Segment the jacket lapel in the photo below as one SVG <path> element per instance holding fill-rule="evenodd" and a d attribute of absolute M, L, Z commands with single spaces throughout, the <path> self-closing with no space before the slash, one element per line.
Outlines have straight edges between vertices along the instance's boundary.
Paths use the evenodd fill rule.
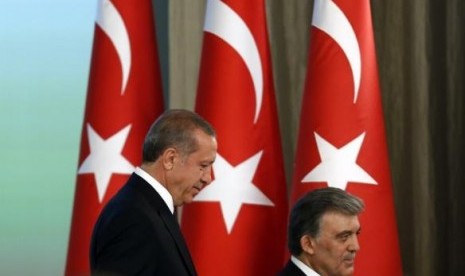
<path fill-rule="evenodd" d="M 178 251 L 182 257 L 184 263 L 188 269 L 191 275 L 196 275 L 195 268 L 183 237 L 178 223 L 175 217 L 171 212 L 159 194 L 143 179 L 134 173 L 131 177 L 133 181 L 128 181 L 134 183 L 134 187 L 138 190 L 143 200 L 145 205 L 149 208 L 154 210 L 154 212 L 147 214 L 152 220 L 155 213 L 159 216 L 170 234 L 175 242 Z"/>
<path fill-rule="evenodd" d="M 182 256 L 185 263 L 189 270 L 190 274 L 196 275 L 191 257 L 186 245 L 185 241 L 182 235 L 180 230 L 179 225 L 174 215 L 170 212 L 166 212 L 160 211 L 160 216 L 165 224 L 171 235 L 175 241 L 178 249 Z"/>

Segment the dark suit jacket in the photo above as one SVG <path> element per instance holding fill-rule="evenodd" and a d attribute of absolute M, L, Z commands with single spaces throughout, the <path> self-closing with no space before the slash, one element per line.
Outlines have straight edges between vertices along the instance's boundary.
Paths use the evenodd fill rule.
<path fill-rule="evenodd" d="M 176 219 L 158 193 L 143 178 L 133 173 L 125 185 L 109 202 L 102 211 L 94 228 L 90 250 L 90 262 L 93 275 L 171 275 L 175 276 L 196 275 L 195 269 Z"/>
<path fill-rule="evenodd" d="M 291 260 L 289 260 L 286 265 L 280 272 L 278 275 L 279 276 L 306 276 L 304 272 L 297 267 Z"/>

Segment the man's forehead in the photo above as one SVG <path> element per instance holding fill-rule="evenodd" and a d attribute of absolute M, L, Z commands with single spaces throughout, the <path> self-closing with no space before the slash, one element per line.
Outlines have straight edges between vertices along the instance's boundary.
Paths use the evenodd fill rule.
<path fill-rule="evenodd" d="M 345 231 L 356 231 L 360 228 L 360 224 L 357 215 L 348 215 L 340 212 L 334 211 L 328 211 L 330 212 L 325 212 L 321 218 L 320 223 L 320 230 L 330 230 L 338 232 Z"/>

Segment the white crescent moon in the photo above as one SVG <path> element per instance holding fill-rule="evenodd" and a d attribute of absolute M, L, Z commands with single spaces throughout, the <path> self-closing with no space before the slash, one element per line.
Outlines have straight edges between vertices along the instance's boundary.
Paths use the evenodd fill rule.
<path fill-rule="evenodd" d="M 256 123 L 262 105 L 263 85 L 263 74 L 261 61 L 257 45 L 253 36 L 246 24 L 238 14 L 223 2 L 219 0 L 208 0 L 207 4 L 204 31 L 209 32 L 219 37 L 227 43 L 238 53 L 245 63 L 253 82 L 256 99 L 256 103 L 254 123 Z"/>
<path fill-rule="evenodd" d="M 341 9 L 331 0 L 315 0 L 312 23 L 311 24 L 325 32 L 336 41 L 342 49 L 349 62 L 352 72 L 354 84 L 354 103 L 356 103 L 360 86 L 361 72 L 361 59 L 360 48 L 354 31 L 349 21 Z"/>
<path fill-rule="evenodd" d="M 128 33 L 123 20 L 120 14 L 114 5 L 108 0 L 99 0 L 98 5 L 96 22 L 110 39 L 116 50 L 121 63 L 122 75 L 121 95 L 123 95 L 127 84 L 131 63 L 131 54 L 130 43 Z"/>

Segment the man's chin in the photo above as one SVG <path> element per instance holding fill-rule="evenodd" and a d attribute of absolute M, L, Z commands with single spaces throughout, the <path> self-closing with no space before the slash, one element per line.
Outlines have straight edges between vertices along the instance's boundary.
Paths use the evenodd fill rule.
<path fill-rule="evenodd" d="M 193 197 L 188 198 L 184 199 L 183 204 L 188 204 L 193 202 Z"/>
<path fill-rule="evenodd" d="M 197 192 L 193 194 L 189 197 L 186 197 L 184 200 L 184 204 L 192 203 L 193 202 L 195 197 L 195 196 L 199 193 Z"/>
<path fill-rule="evenodd" d="M 342 261 L 344 262 L 344 266 L 349 269 L 350 268 L 352 268 L 353 270 L 354 266 L 354 261 L 353 259 L 349 260 L 350 259 Z"/>
<path fill-rule="evenodd" d="M 347 264 L 345 262 L 344 266 L 344 270 L 342 274 L 341 272 L 341 275 L 348 276 L 349 276 L 354 274 L 354 265 L 352 264 L 353 265 Z"/>
<path fill-rule="evenodd" d="M 194 187 L 191 192 L 191 202 L 201 191 L 201 189 L 197 188 Z"/>

